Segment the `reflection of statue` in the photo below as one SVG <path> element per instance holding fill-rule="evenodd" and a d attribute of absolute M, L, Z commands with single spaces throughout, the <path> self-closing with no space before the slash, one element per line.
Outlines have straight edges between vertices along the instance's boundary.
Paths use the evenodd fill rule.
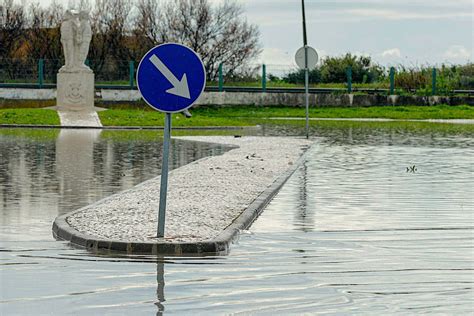
<path fill-rule="evenodd" d="M 71 72 L 86 71 L 91 72 L 90 68 L 85 65 L 84 63 L 86 59 L 92 35 L 89 19 L 89 15 L 87 11 L 82 11 L 79 13 L 73 10 L 67 10 L 60 28 L 61 32 L 61 42 L 63 46 L 65 61 L 65 66 L 60 69 L 60 72 Z"/>

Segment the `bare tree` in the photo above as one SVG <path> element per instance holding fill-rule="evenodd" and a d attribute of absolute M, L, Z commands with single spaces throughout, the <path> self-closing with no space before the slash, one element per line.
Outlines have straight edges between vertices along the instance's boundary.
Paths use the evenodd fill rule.
<path fill-rule="evenodd" d="M 131 58 L 131 53 L 127 46 L 130 32 L 130 20 L 132 8 L 131 0 L 96 0 L 95 6 L 91 20 L 91 26 L 93 35 L 89 53 L 89 57 L 95 61 L 95 70 L 99 72 L 103 69 L 106 61 L 114 62 L 128 60 Z"/>
<path fill-rule="evenodd" d="M 70 9 L 74 9 L 80 11 L 84 11 L 91 12 L 92 10 L 92 6 L 90 0 L 69 0 L 68 2 L 68 6 L 66 6 Z"/>
<path fill-rule="evenodd" d="M 159 32 L 154 40 L 162 42 L 176 42 L 185 44 L 200 54 L 205 66 L 208 79 L 212 80 L 217 77 L 217 71 L 219 63 L 225 63 L 227 74 L 235 73 L 243 65 L 259 55 L 260 51 L 259 42 L 259 32 L 256 26 L 248 23 L 244 17 L 242 7 L 235 2 L 230 0 L 218 5 L 212 6 L 208 0 L 177 0 L 175 1 L 167 1 L 164 5 L 157 24 Z"/>
<path fill-rule="evenodd" d="M 15 4 L 13 0 L 0 0 L 0 58 L 13 58 L 15 53 L 20 47 L 24 39 L 24 30 L 26 22 L 27 21 L 25 12 L 22 6 Z"/>
<path fill-rule="evenodd" d="M 234 75 L 260 53 L 258 40 L 259 32 L 256 26 L 248 23 L 243 15 L 243 10 L 235 0 L 225 0 L 220 4 L 213 4 L 208 0 L 68 0 L 68 8 L 91 11 L 91 26 L 93 34 L 88 57 L 95 72 L 106 80 L 124 77 L 119 72 L 126 73 L 128 60 L 138 60 L 150 48 L 163 42 L 175 42 L 185 44 L 199 53 L 204 63 L 209 81 L 216 78 L 219 63 L 224 63 L 227 75 Z M 37 3 L 30 4 L 28 8 L 15 4 L 15 0 L 0 0 L 0 57 L 22 58 L 57 60 L 62 60 L 62 52 L 59 29 L 65 8 L 54 1 L 49 7 L 41 6 Z"/>
<path fill-rule="evenodd" d="M 135 50 L 134 54 L 137 59 L 144 55 L 148 50 L 160 42 L 158 23 L 160 19 L 160 14 L 161 10 L 157 0 L 138 0 L 136 4 L 137 12 L 133 21 L 133 35 L 135 39 Z"/>
<path fill-rule="evenodd" d="M 43 8 L 38 3 L 30 5 L 28 12 L 28 23 L 26 32 L 28 40 L 29 52 L 28 54 L 30 58 L 37 59 L 42 58 L 56 60 L 61 59 L 62 51 L 60 40 L 59 29 L 61 22 L 64 9 L 61 5 L 54 1 L 53 1 L 49 7 Z"/>

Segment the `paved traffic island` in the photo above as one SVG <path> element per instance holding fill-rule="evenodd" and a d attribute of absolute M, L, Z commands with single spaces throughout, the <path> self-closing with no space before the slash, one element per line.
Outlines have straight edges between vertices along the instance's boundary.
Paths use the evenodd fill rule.
<path fill-rule="evenodd" d="M 266 137 L 212 137 L 179 137 L 184 140 L 200 141 L 224 144 L 236 147 L 222 155 L 204 158 L 171 171 L 169 177 L 166 217 L 165 238 L 156 238 L 160 183 L 160 176 L 142 183 L 129 190 L 116 194 L 78 210 L 56 218 L 52 228 L 55 237 L 89 249 L 93 251 L 181 255 L 186 254 L 222 254 L 228 252 L 230 244 L 241 229 L 247 229 L 295 170 L 303 159 L 302 155 L 312 142 L 302 138 Z"/>

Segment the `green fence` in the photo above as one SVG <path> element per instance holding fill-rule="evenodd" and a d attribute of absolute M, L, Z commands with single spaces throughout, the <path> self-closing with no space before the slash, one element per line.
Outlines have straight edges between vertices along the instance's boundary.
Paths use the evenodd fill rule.
<path fill-rule="evenodd" d="M 369 83 L 361 83 L 353 82 L 353 72 L 351 67 L 347 67 L 345 72 L 346 82 L 317 84 L 310 83 L 310 87 L 315 90 L 349 93 L 358 92 L 381 93 L 390 95 L 408 93 L 417 93 L 427 95 L 458 93 L 464 93 L 473 94 L 474 78 L 467 77 L 468 86 L 465 90 L 452 84 L 452 78 L 447 75 L 451 74 L 442 68 L 439 72 L 436 68 L 426 68 L 419 71 L 397 71 L 394 67 L 390 68 L 387 74 L 377 82 Z M 241 89 L 256 89 L 265 92 L 276 88 L 280 89 L 303 88 L 303 82 L 288 82 L 289 74 L 298 74 L 301 70 L 296 69 L 295 66 L 281 65 L 251 64 L 232 72 L 227 70 L 225 64 L 219 64 L 214 81 L 207 81 L 207 87 L 216 91 L 224 91 L 230 88 Z M 56 82 L 56 75 L 63 63 L 61 60 L 42 59 L 38 60 L 18 59 L 0 59 L 0 84 L 11 86 L 18 84 L 29 84 L 40 88 L 49 87 Z M 133 89 L 136 88 L 135 76 L 138 61 L 104 61 L 86 60 L 86 64 L 95 72 L 95 85 Z"/>

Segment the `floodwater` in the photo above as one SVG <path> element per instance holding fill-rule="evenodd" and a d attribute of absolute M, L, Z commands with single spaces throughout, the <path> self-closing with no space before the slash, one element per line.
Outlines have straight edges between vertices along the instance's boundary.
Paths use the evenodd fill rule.
<path fill-rule="evenodd" d="M 72 315 L 253 314 L 263 315 L 280 314 L 413 314 L 426 313 L 460 315 L 474 313 L 474 140 L 472 133 L 449 127 L 417 129 L 398 125 L 353 124 L 343 127 L 315 128 L 311 133 L 318 136 L 306 159 L 248 231 L 244 231 L 228 256 L 212 257 L 169 257 L 133 256 L 111 257 L 95 255 L 54 240 L 51 235 L 51 224 L 56 216 L 131 186 L 159 173 L 159 144 L 145 132 L 109 132 L 98 135 L 88 131 L 76 131 L 76 135 L 47 131 L 42 136 L 0 130 L 0 189 L 1 203 L 0 244 L 0 315 Z M 175 142 L 176 149 L 175 167 L 207 155 L 221 154 L 226 148 L 189 142 Z M 266 126 L 258 134 L 303 133 L 293 126 Z"/>

